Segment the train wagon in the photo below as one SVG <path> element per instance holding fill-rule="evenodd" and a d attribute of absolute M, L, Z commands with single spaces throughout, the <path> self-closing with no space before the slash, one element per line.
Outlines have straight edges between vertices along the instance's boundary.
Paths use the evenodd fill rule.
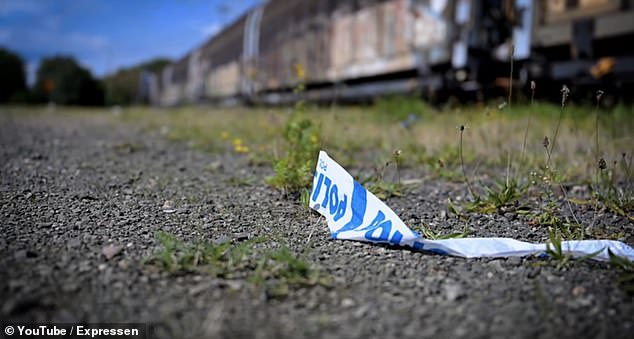
<path fill-rule="evenodd" d="M 588 90 L 609 85 L 611 92 L 623 94 L 631 86 L 634 51 L 634 0 L 566 0 L 544 1 L 517 0 L 269 0 L 253 8 L 217 34 L 163 71 L 152 101 L 165 105 L 205 102 L 285 104 L 298 99 L 299 95 L 294 89 L 301 83 L 304 87 L 302 98 L 315 101 L 371 100 L 377 96 L 398 93 L 415 93 L 432 100 L 442 100 L 450 95 L 480 99 L 503 93 L 512 85 L 526 88 L 532 80 L 545 84 L 567 83 L 571 87 Z"/>
<path fill-rule="evenodd" d="M 592 97 L 596 89 L 604 90 L 603 102 L 608 105 L 613 104 L 620 98 L 631 99 L 634 80 L 634 0 L 582 0 L 574 1 L 554 0 L 540 3 L 534 15 L 535 28 L 531 48 L 531 55 L 518 76 L 524 86 L 532 79 L 552 86 L 546 89 L 551 93 L 558 93 L 557 88 L 563 83 L 568 84 L 582 96 Z"/>

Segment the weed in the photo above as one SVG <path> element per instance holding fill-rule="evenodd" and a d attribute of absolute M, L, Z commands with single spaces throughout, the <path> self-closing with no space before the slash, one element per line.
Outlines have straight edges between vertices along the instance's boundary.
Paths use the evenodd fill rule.
<path fill-rule="evenodd" d="M 554 231 L 565 240 L 582 240 L 585 236 L 585 231 L 582 225 L 578 222 L 572 222 L 567 219 L 562 220 L 557 214 L 558 207 L 554 200 L 550 200 L 542 208 L 541 213 L 532 214 L 532 219 L 531 223 L 536 225 L 545 226 Z"/>
<path fill-rule="evenodd" d="M 566 105 L 566 102 L 570 92 L 569 88 L 564 84 L 561 90 L 562 95 L 560 112 L 553 137 L 552 144 L 548 153 L 548 157 L 546 165 L 549 166 L 551 156 L 555 147 L 560 128 Z"/>
<path fill-rule="evenodd" d="M 608 253 L 610 258 L 611 265 L 619 271 L 619 276 L 617 282 L 620 288 L 629 295 L 634 295 L 634 263 L 626 258 L 621 257 L 614 254 L 608 249 Z"/>
<path fill-rule="evenodd" d="M 557 270 L 567 266 L 570 262 L 572 258 L 572 254 L 564 251 L 562 246 L 563 240 L 562 236 L 559 233 L 557 228 L 548 227 L 548 231 L 549 241 L 546 245 L 546 253 L 553 259 L 557 261 Z"/>
<path fill-rule="evenodd" d="M 613 168 L 609 169 L 606 161 L 602 156 L 600 149 L 599 138 L 599 130 L 600 120 L 599 108 L 602 96 L 604 92 L 599 90 L 596 94 L 595 121 L 595 158 L 597 159 L 596 174 L 596 178 L 594 183 L 591 187 L 595 201 L 602 204 L 617 214 L 626 217 L 634 222 L 634 218 L 627 213 L 634 208 L 634 198 L 628 190 L 630 174 L 629 168 L 629 164 L 626 158 L 626 154 L 622 152 L 621 162 L 621 166 L 626 183 L 624 188 L 618 187 L 616 178 L 618 166 L 615 160 Z M 595 205 L 595 213 L 598 208 Z"/>
<path fill-rule="evenodd" d="M 464 182 L 464 174 L 457 166 L 460 162 L 460 148 L 455 146 L 446 145 L 432 155 L 419 155 L 420 162 L 428 166 L 433 172 L 437 176 L 446 180 L 454 182 Z M 469 157 L 468 153 L 467 155 L 463 155 L 463 157 Z M 469 160 L 471 159 L 466 159 L 465 162 Z"/>
<path fill-rule="evenodd" d="M 243 140 L 239 138 L 235 138 L 232 143 L 233 144 L 234 152 L 241 154 L 247 153 L 250 151 L 249 147 L 244 144 Z"/>
<path fill-rule="evenodd" d="M 400 169 L 402 161 L 402 150 L 395 150 L 392 154 L 391 159 L 385 162 L 382 166 L 375 168 L 375 175 L 361 181 L 364 186 L 377 197 L 383 200 L 396 196 L 401 196 L 404 194 L 405 186 L 401 183 L 400 176 Z M 391 166 L 389 165 L 394 164 L 396 168 L 396 174 L 397 182 L 389 182 L 384 179 L 386 170 Z"/>
<path fill-rule="evenodd" d="M 305 208 L 305 209 L 309 209 L 310 207 L 310 196 L 311 190 L 306 188 L 302 190 L 300 196 L 300 200 L 301 206 Z"/>
<path fill-rule="evenodd" d="M 487 200 L 493 204 L 497 208 L 499 208 L 512 205 L 517 203 L 522 194 L 523 188 L 514 180 L 507 180 L 502 184 L 496 183 L 495 189 L 487 188 Z"/>
<path fill-rule="evenodd" d="M 373 180 L 366 184 L 367 189 L 380 199 L 383 200 L 388 199 L 392 197 L 398 197 L 403 196 L 405 187 L 399 183 L 392 183 L 381 180 Z"/>
<path fill-rule="evenodd" d="M 264 286 L 268 295 L 274 297 L 284 297 L 292 286 L 310 286 L 318 284 L 329 286 L 329 277 L 322 275 L 318 269 L 313 268 L 308 261 L 293 254 L 285 245 L 281 247 L 264 254 L 258 262 L 254 274 L 248 279 L 257 286 Z"/>
<path fill-rule="evenodd" d="M 569 250 L 565 249 L 563 245 L 564 237 L 561 233 L 561 228 L 548 227 L 548 231 L 549 241 L 546 245 L 546 252 L 553 260 L 557 261 L 556 269 L 560 269 L 568 266 L 573 258 L 572 254 Z M 603 248 L 597 251 L 586 255 L 577 259 L 577 263 L 591 259 L 595 257 L 605 249 Z"/>
<path fill-rule="evenodd" d="M 628 183 L 622 188 L 617 184 L 616 175 L 618 165 L 615 160 L 612 168 L 608 169 L 607 163 L 604 158 L 600 158 L 598 164 L 598 173 L 593 195 L 596 200 L 617 214 L 625 217 L 634 222 L 634 216 L 629 215 L 630 211 L 634 210 L 634 196 L 628 190 Z M 627 181 L 630 175 L 629 164 L 624 154 L 622 154 L 621 168 L 623 168 L 624 176 Z"/>
<path fill-rule="evenodd" d="M 236 186 L 249 186 L 253 184 L 253 178 L 241 178 L 233 176 L 228 179 L 225 182 L 231 185 Z"/>
<path fill-rule="evenodd" d="M 463 136 L 465 128 L 465 126 L 461 125 L 459 129 L 460 130 L 459 147 L 459 152 L 460 162 L 463 174 L 464 179 L 466 183 L 470 194 L 471 194 L 472 198 L 477 199 L 477 197 L 474 192 L 470 183 L 468 175 L 467 175 L 464 161 L 463 152 Z"/>
<path fill-rule="evenodd" d="M 630 167 L 632 162 L 632 154 L 630 154 L 630 158 L 628 161 L 626 153 L 622 153 L 621 156 L 621 162 L 622 168 L 625 174 L 625 187 L 626 193 L 630 196 L 634 195 L 634 192 L 631 191 L 631 187 L 632 181 L 631 171 Z"/>
<path fill-rule="evenodd" d="M 275 172 L 274 176 L 267 179 L 267 182 L 274 187 L 282 189 L 286 192 L 298 192 L 302 189 L 310 187 L 312 180 L 311 173 L 314 171 L 316 158 L 320 148 L 319 133 L 318 129 L 311 120 L 305 117 L 305 104 L 302 97 L 305 90 L 304 82 L 306 78 L 305 70 L 302 64 L 295 64 L 293 68 L 294 73 L 297 77 L 298 83 L 294 90 L 294 92 L 299 99 L 296 101 L 293 114 L 284 128 L 283 135 L 287 147 L 286 151 L 286 155 L 273 161 L 273 167 Z"/>
<path fill-rule="evenodd" d="M 455 232 L 447 234 L 443 234 L 440 232 L 435 232 L 429 227 L 422 223 L 416 230 L 422 234 L 424 238 L 432 240 L 452 239 L 461 238 L 466 238 L 469 233 L 468 227 L 465 223 L 465 225 L 462 232 Z"/>
<path fill-rule="evenodd" d="M 129 154 L 136 153 L 136 152 L 144 150 L 145 146 L 141 144 L 138 144 L 126 142 L 114 145 L 113 148 L 118 154 Z"/>
<path fill-rule="evenodd" d="M 599 146 L 599 117 L 600 119 L 599 110 L 600 104 L 602 96 L 604 92 L 600 90 L 596 92 L 596 98 L 595 117 L 596 115 L 595 122 L 595 158 L 598 159 L 601 157 Z"/>
<path fill-rule="evenodd" d="M 158 262 L 164 269 L 171 273 L 182 270 L 185 271 L 192 271 L 201 268 L 205 266 L 215 273 L 221 273 L 223 270 L 221 263 L 223 257 L 227 252 L 231 244 L 227 242 L 216 244 L 201 242 L 193 244 L 186 244 L 166 232 L 156 232 L 156 238 L 162 246 L 162 250 L 155 255 L 154 260 Z"/>
<path fill-rule="evenodd" d="M 449 199 L 447 201 L 447 209 L 450 214 L 455 215 L 458 219 L 463 221 L 467 221 L 468 219 L 456 206 L 452 201 L 453 200 Z"/>
<path fill-rule="evenodd" d="M 293 255 L 287 247 L 283 246 L 277 249 L 269 249 L 259 248 L 255 245 L 270 240 L 264 237 L 259 237 L 236 243 L 228 241 L 215 244 L 207 242 L 186 243 L 165 232 L 157 232 L 156 237 L 162 248 L 149 260 L 149 264 L 155 264 L 172 274 L 190 272 L 207 273 L 224 278 L 231 278 L 237 276 L 244 277 L 249 281 L 257 286 L 270 282 L 266 287 L 267 294 L 274 296 L 284 296 L 292 286 L 309 286 L 317 284 L 329 285 L 329 277 L 320 273 L 318 269 L 314 268 L 306 259 Z"/>
<path fill-rule="evenodd" d="M 507 180 L 505 181 L 496 183 L 494 188 L 486 187 L 487 193 L 486 197 L 477 196 L 475 200 L 467 205 L 467 210 L 470 212 L 477 212 L 489 214 L 494 213 L 505 207 L 514 206 L 519 206 L 519 201 L 525 189 L 525 187 L 519 185 L 517 181 L 513 180 Z"/>
<path fill-rule="evenodd" d="M 312 174 L 319 149 L 319 134 L 318 130 L 309 119 L 305 119 L 299 114 L 295 114 L 289 121 L 284 130 L 284 138 L 287 144 L 287 152 L 285 156 L 275 160 L 273 165 L 275 173 L 273 177 L 268 178 L 266 182 L 275 187 L 280 188 L 287 192 L 297 192 L 304 188 L 308 188 L 312 182 Z"/>
<path fill-rule="evenodd" d="M 400 184 L 401 184 L 401 178 L 400 173 L 401 161 L 402 163 L 401 157 L 402 151 L 399 149 L 398 149 L 394 151 L 393 156 L 393 160 L 396 167 L 397 177 L 397 183 Z"/>
<path fill-rule="evenodd" d="M 555 145 L 556 140 L 560 126 L 566 103 L 570 90 L 564 85 L 561 91 L 562 94 L 561 107 L 554 135 L 552 145 L 546 135 L 544 138 L 542 144 L 547 154 L 546 164 L 542 169 L 542 186 L 547 199 L 546 211 L 541 214 L 549 218 L 552 226 L 556 235 L 560 232 L 564 233 L 567 238 L 571 238 L 582 239 L 584 235 L 584 231 L 573 209 L 569 198 L 561 182 L 561 177 L 549 166 Z M 566 220 L 565 224 L 555 217 L 550 217 L 554 212 L 556 204 L 555 199 L 555 192 L 552 186 L 553 182 L 557 184 L 564 198 L 564 201 L 575 223 Z M 543 223 L 545 220 L 537 221 Z"/>
<path fill-rule="evenodd" d="M 617 240 L 621 240 L 625 238 L 626 237 L 626 233 L 622 231 L 620 232 L 614 232 L 608 231 L 605 227 L 601 228 L 602 227 L 597 227 L 593 229 L 592 228 L 592 233 L 593 237 L 598 239 Z"/>
<path fill-rule="evenodd" d="M 530 109 L 528 115 L 525 131 L 522 146 L 521 156 L 521 160 L 523 163 L 525 155 L 528 134 L 530 127 L 533 110 L 534 104 L 534 98 L 536 87 L 536 83 L 533 81 L 531 81 L 530 86 L 531 90 Z"/>
<path fill-rule="evenodd" d="M 509 46 L 509 53 L 510 69 L 509 80 L 509 84 L 508 103 L 510 109 L 511 107 L 512 100 L 513 84 L 513 75 L 515 47 L 513 43 L 512 42 Z"/>

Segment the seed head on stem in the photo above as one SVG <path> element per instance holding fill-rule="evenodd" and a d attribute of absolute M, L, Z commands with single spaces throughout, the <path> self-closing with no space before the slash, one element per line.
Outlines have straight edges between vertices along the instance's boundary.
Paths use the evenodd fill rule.
<path fill-rule="evenodd" d="M 463 136 L 465 128 L 465 126 L 461 124 L 459 128 L 460 132 L 459 149 L 459 153 L 461 165 L 462 170 L 465 181 L 470 194 L 474 198 L 476 197 L 472 188 L 468 177 L 466 171 L 463 155 Z"/>
<path fill-rule="evenodd" d="M 566 101 L 569 95 L 570 91 L 570 89 L 564 84 L 561 90 L 560 90 L 562 94 L 562 101 L 561 99 L 562 108 L 565 107 Z"/>
<path fill-rule="evenodd" d="M 551 146 L 550 151 L 548 154 L 547 166 L 550 162 L 550 160 L 553 153 L 562 120 L 566 102 L 570 92 L 570 89 L 564 84 L 560 92 L 562 93 L 561 105 L 561 109 L 560 112 L 552 142 Z"/>
<path fill-rule="evenodd" d="M 596 91 L 596 98 L 595 117 L 596 115 L 595 124 L 595 159 L 599 157 L 600 157 L 599 140 L 599 111 L 600 103 L 602 96 L 605 93 L 601 90 Z"/>

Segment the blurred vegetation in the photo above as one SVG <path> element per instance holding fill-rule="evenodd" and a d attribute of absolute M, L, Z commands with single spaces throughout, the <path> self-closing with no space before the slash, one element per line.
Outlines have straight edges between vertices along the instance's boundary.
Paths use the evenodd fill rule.
<path fill-rule="evenodd" d="M 523 179 L 518 183 L 524 186 L 534 179 L 528 174 L 537 170 L 546 160 L 543 143 L 544 136 L 552 132 L 554 123 L 559 115 L 560 106 L 537 102 L 532 108 L 533 116 L 523 157 L 521 157 L 529 107 L 517 104 L 510 109 L 499 109 L 492 105 L 472 105 L 440 110 L 430 109 L 416 121 L 395 121 L 391 123 L 377 123 L 374 119 L 376 107 L 338 107 L 334 109 L 309 107 L 300 120 L 286 109 L 184 107 L 161 111 L 166 114 L 153 114 L 152 110 L 141 107 L 126 111 L 124 119 L 164 131 L 167 136 L 213 152 L 236 151 L 231 141 L 237 139 L 250 148 L 245 156 L 259 163 L 272 161 L 283 157 L 291 145 L 285 137 L 287 131 L 293 130 L 299 144 L 310 145 L 315 144 L 347 168 L 370 164 L 382 169 L 396 150 L 402 150 L 400 158 L 401 168 L 427 168 L 431 174 L 451 180 L 462 181 L 461 166 L 458 144 L 461 124 L 465 126 L 463 158 L 467 171 L 477 173 L 476 183 L 481 176 L 492 175 L 499 179 L 499 169 L 507 167 L 510 155 L 514 173 Z M 572 106 L 563 117 L 562 130 L 557 141 L 558 150 L 551 160 L 550 169 L 559 169 L 559 175 L 566 179 L 588 180 L 596 176 L 596 163 L 593 143 L 596 118 L 592 107 Z M 599 137 L 602 153 L 610 165 L 614 160 L 622 162 L 622 152 L 629 158 L 631 153 L 634 106 L 618 106 L 611 110 L 600 111 L 601 132 Z M 391 165 L 386 176 L 391 179 L 395 167 Z M 299 123 L 305 119 L 311 120 L 311 127 L 304 129 L 306 123 Z M 319 133 L 315 142 L 308 131 Z"/>
<path fill-rule="evenodd" d="M 398 95 L 391 95 L 387 96 L 379 97 L 374 101 L 373 110 L 373 118 L 379 122 L 402 122 L 404 126 L 414 122 L 422 117 L 424 113 L 429 111 L 429 109 L 425 103 L 416 96 Z"/>
<path fill-rule="evenodd" d="M 46 102 L 51 101 L 61 105 L 75 105 L 98 106 L 104 104 L 104 92 L 101 83 L 93 77 L 90 71 L 78 64 L 74 58 L 67 56 L 56 56 L 43 59 L 37 71 L 35 87 L 33 89 L 35 102 Z"/>
<path fill-rule="evenodd" d="M 172 61 L 164 58 L 157 58 L 141 64 L 128 68 L 124 68 L 119 70 L 113 74 L 106 76 L 104 80 L 106 91 L 106 105 L 129 105 L 135 103 L 145 103 L 139 92 L 139 81 L 143 72 L 150 72 L 158 75 L 162 69 Z"/>
<path fill-rule="evenodd" d="M 54 56 L 42 59 L 36 73 L 36 82 L 32 88 L 27 87 L 27 77 L 24 61 L 20 55 L 7 49 L 0 47 L 0 103 L 29 103 L 33 104 L 51 102 L 61 105 L 99 106 L 108 105 L 127 105 L 139 103 L 147 103 L 147 98 L 142 98 L 139 91 L 141 75 L 145 72 L 153 73 L 158 75 L 171 60 L 163 58 L 156 58 L 132 67 L 121 69 L 112 74 L 108 75 L 102 80 L 94 77 L 89 70 L 83 67 L 71 56 Z"/>
<path fill-rule="evenodd" d="M 21 57 L 15 53 L 3 48 L 0 48 L 0 103 L 15 102 L 23 102 L 27 101 L 28 93 L 26 85 L 26 76 L 24 63 Z"/>

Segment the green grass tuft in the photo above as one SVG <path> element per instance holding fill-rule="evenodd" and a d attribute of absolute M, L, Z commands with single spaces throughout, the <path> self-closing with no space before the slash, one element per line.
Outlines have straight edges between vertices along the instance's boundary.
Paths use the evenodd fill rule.
<path fill-rule="evenodd" d="M 213 243 L 201 241 L 192 243 L 186 243 L 165 232 L 157 232 L 155 236 L 161 247 L 147 263 L 158 267 L 172 274 L 203 273 L 227 279 L 243 278 L 257 286 L 264 287 L 270 296 L 279 297 L 286 295 L 292 287 L 310 286 L 318 284 L 329 286 L 329 277 L 323 274 L 305 258 L 293 254 L 285 245 L 274 249 L 256 245 L 271 240 L 264 237 L 259 237 L 236 243 L 229 242 Z"/>
<path fill-rule="evenodd" d="M 267 183 L 274 187 L 282 189 L 287 192 L 297 192 L 303 189 L 309 188 L 312 183 L 312 174 L 314 170 L 320 146 L 319 141 L 319 129 L 308 119 L 303 117 L 302 114 L 294 114 L 285 126 L 284 133 L 284 138 L 287 150 L 285 155 L 279 158 L 274 160 L 273 167 L 275 175 L 267 179 Z"/>

